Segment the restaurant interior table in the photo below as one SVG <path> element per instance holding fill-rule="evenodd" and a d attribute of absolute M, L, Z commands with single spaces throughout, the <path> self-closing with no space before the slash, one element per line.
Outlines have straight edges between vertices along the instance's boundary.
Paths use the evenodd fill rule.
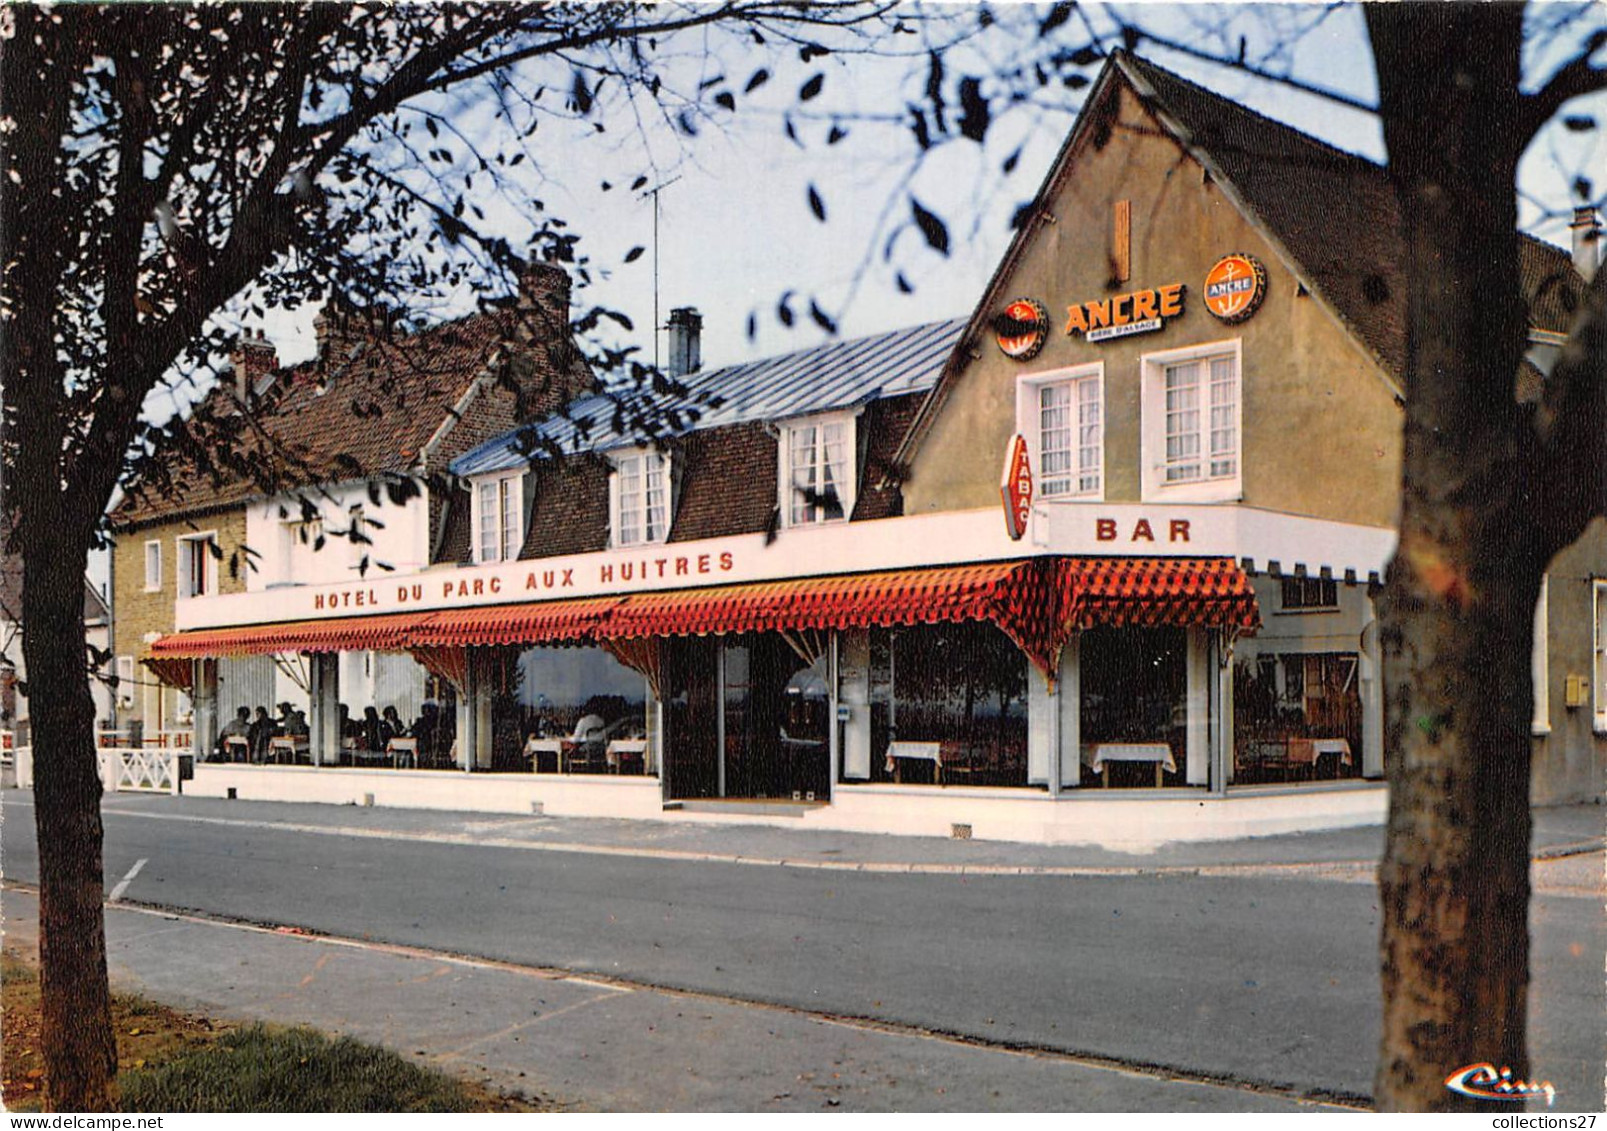
<path fill-rule="evenodd" d="M 1310 767 L 1314 775 L 1319 758 L 1334 754 L 1341 765 L 1350 766 L 1353 760 L 1350 746 L 1345 738 L 1289 738 L 1287 745 L 1286 758 L 1289 764 Z"/>
<path fill-rule="evenodd" d="M 543 755 L 550 755 L 553 767 L 552 772 L 561 773 L 564 767 L 565 740 L 558 738 L 547 738 L 529 737 L 526 742 L 522 751 L 525 758 L 529 760 L 531 773 L 541 772 L 541 759 Z"/>
<path fill-rule="evenodd" d="M 268 750 L 270 759 L 275 762 L 283 762 L 287 764 L 295 764 L 309 749 L 309 740 L 304 737 L 275 736 L 269 739 Z"/>
<path fill-rule="evenodd" d="M 944 743 L 937 741 L 921 741 L 900 740 L 890 742 L 887 748 L 885 768 L 894 775 L 894 782 L 901 782 L 901 771 L 900 760 L 905 759 L 932 761 L 935 765 L 934 774 L 934 782 L 941 784 L 944 758 Z"/>
<path fill-rule="evenodd" d="M 224 741 L 224 749 L 227 761 L 232 762 L 245 763 L 250 761 L 250 747 L 248 737 L 239 735 L 227 735 Z"/>
<path fill-rule="evenodd" d="M 645 772 L 645 755 L 647 747 L 647 739 L 616 739 L 607 743 L 605 750 L 605 758 L 608 770 L 612 773 L 621 773 L 623 760 L 635 760 L 643 763 L 643 772 Z"/>
<path fill-rule="evenodd" d="M 1155 767 L 1155 783 L 1157 787 L 1163 786 L 1163 771 L 1175 773 L 1177 769 L 1170 745 L 1166 743 L 1094 743 L 1083 745 L 1081 749 L 1082 762 L 1101 775 L 1103 787 L 1109 788 L 1109 763 L 1114 762 L 1144 762 L 1153 763 Z"/>
<path fill-rule="evenodd" d="M 398 736 L 388 740 L 386 749 L 391 756 L 393 766 L 400 768 L 404 761 L 410 764 L 414 769 L 418 766 L 417 755 L 418 745 L 417 738 Z"/>

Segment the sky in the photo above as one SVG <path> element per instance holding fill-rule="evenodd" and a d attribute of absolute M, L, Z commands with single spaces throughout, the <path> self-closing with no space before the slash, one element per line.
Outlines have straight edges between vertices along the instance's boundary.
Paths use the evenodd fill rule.
<path fill-rule="evenodd" d="M 711 113 L 692 138 L 635 107 L 611 106 L 611 133 L 599 136 L 590 120 L 547 122 L 535 153 L 545 157 L 542 201 L 581 232 L 595 279 L 575 299 L 623 311 L 637 328 L 612 344 L 634 343 L 652 361 L 656 263 L 659 326 L 674 306 L 694 306 L 704 315 L 704 366 L 718 366 L 814 345 L 827 335 L 808 315 L 811 298 L 847 337 L 968 314 L 1009 241 L 1011 213 L 1030 199 L 1073 121 L 1072 109 L 1085 91 L 1061 92 L 1050 108 L 1027 103 L 996 114 L 984 145 L 962 139 L 934 148 L 918 166 L 904 108 L 921 91 L 927 67 L 919 41 L 894 57 L 840 54 L 784 69 L 760 53 L 700 42 L 682 44 L 677 73 L 725 73 L 735 91 L 752 70 L 767 65 L 775 77 L 729 114 Z M 1370 104 L 1377 96 L 1360 10 L 1302 4 L 1085 7 L 1088 31 L 1110 36 L 1115 11 L 1168 38 L 1231 54 L 1244 35 L 1247 59 Z M 1160 64 L 1347 150 L 1382 160 L 1382 135 L 1372 115 L 1147 44 L 1142 51 Z M 1576 170 L 1607 167 L 1602 129 L 1580 136 L 1557 127 L 1533 145 L 1521 179 L 1523 199 L 1567 211 L 1567 187 Z M 312 355 L 311 309 L 262 323 L 286 362 Z M 1021 41 L 995 34 L 950 56 L 949 69 L 984 74 Z M 909 222 L 911 196 L 948 221 L 952 244 L 946 257 L 930 249 Z M 815 71 L 825 78 L 821 93 L 794 120 L 798 143 L 784 136 L 781 124 L 803 78 Z M 1566 219 L 1542 219 L 1532 203 L 1525 205 L 1525 223 L 1536 235 L 1567 246 Z M 627 188 L 639 174 L 659 191 L 655 256 L 653 197 Z M 463 313 L 474 297 L 465 290 L 432 314 Z M 776 317 L 779 301 L 790 292 L 795 319 L 790 329 Z M 505 224 L 511 236 L 525 229 L 511 206 Z M 811 187 L 823 204 L 825 223 L 810 211 Z M 1015 8 L 1005 14 L 1036 19 L 1044 9 Z M 1019 148 L 1012 176 L 1001 175 L 1001 164 Z M 835 146 L 824 141 L 834 126 L 848 135 Z M 1597 97 L 1593 109 L 1607 123 L 1607 98 Z M 894 275 L 902 274 L 912 293 L 902 293 Z"/>

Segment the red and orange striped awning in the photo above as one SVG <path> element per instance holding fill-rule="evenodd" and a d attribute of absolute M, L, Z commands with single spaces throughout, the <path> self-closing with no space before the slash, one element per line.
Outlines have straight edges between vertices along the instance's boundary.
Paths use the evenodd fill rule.
<path fill-rule="evenodd" d="M 1063 590 L 1070 598 L 1068 629 L 1083 629 L 1101 626 L 1153 626 L 1214 627 L 1253 632 L 1259 627 L 1259 615 L 1250 579 L 1232 559 L 1138 558 L 1076 558 L 1060 560 Z"/>
<path fill-rule="evenodd" d="M 187 631 L 162 637 L 151 643 L 151 653 L 154 658 L 239 656 L 287 652 L 396 651 L 405 649 L 409 635 L 435 614 L 417 613 L 302 621 L 268 625 Z"/>
<path fill-rule="evenodd" d="M 1046 674 L 1057 670 L 1059 653 L 1072 632 L 1099 626 L 1199 626 L 1253 632 L 1260 624 L 1251 581 L 1232 559 L 1116 558 L 1035 558 L 982 564 L 937 567 L 538 603 L 186 632 L 161 638 L 151 647 L 154 658 L 293 652 L 437 650 L 473 646 L 560 644 L 670 636 L 987 621 L 1002 629 Z"/>
<path fill-rule="evenodd" d="M 534 604 L 482 607 L 445 611 L 429 616 L 410 634 L 409 643 L 421 647 L 506 645 L 528 643 L 571 643 L 596 638 L 598 628 L 623 598 L 614 597 L 553 601 Z"/>

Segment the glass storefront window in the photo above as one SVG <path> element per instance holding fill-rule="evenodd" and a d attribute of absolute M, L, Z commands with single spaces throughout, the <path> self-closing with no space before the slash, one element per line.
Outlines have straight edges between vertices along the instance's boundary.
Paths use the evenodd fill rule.
<path fill-rule="evenodd" d="M 1358 777 L 1362 771 L 1362 706 L 1359 685 L 1359 662 L 1356 653 L 1290 653 L 1262 653 L 1234 663 L 1234 783 L 1248 784 Z"/>
<path fill-rule="evenodd" d="M 1009 639 L 993 625 L 970 623 L 872 630 L 870 644 L 871 780 L 884 782 L 1027 786 L 1027 660 Z"/>
<path fill-rule="evenodd" d="M 1187 734 L 1187 682 L 1186 633 L 1182 628 L 1095 628 L 1080 635 L 1080 759 L 1083 784 L 1130 787 L 1183 784 Z"/>
<path fill-rule="evenodd" d="M 537 648 L 501 652 L 492 689 L 492 771 L 506 772 L 621 773 L 638 775 L 647 772 L 646 729 L 647 682 L 642 674 L 622 664 L 606 651 L 597 647 Z"/>

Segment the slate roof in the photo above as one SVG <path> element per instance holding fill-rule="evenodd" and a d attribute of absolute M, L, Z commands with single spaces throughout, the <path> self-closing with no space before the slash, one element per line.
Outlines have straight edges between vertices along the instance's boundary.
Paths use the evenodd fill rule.
<path fill-rule="evenodd" d="M 783 355 L 697 373 L 683 379 L 685 392 L 642 395 L 643 408 L 657 407 L 666 412 L 695 406 L 698 419 L 673 422 L 664 431 L 673 435 L 790 418 L 860 405 L 871 401 L 925 391 L 933 385 L 960 338 L 966 320 L 954 319 L 846 341 L 838 341 Z M 527 467 L 538 436 L 539 446 L 567 453 L 605 450 L 641 442 L 641 434 L 619 415 L 619 395 L 596 394 L 574 400 L 563 415 L 496 438 L 468 452 L 451 464 L 454 474 L 470 476 Z"/>

